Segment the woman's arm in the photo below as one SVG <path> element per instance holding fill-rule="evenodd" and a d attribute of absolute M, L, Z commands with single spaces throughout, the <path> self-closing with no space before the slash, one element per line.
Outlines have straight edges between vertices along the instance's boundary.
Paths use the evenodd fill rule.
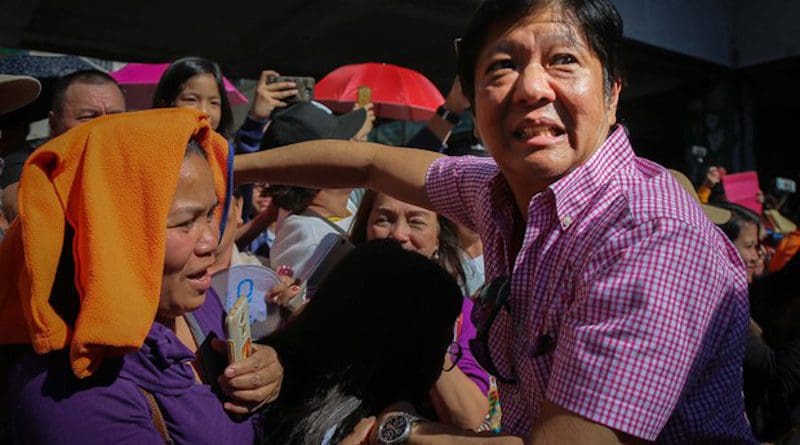
<path fill-rule="evenodd" d="M 430 395 L 435 411 L 441 422 L 463 428 L 477 431 L 488 414 L 489 408 L 489 402 L 487 397 L 469 377 L 457 367 L 449 371 L 443 372 L 431 390 Z M 446 362 L 450 360 L 446 357 Z"/>

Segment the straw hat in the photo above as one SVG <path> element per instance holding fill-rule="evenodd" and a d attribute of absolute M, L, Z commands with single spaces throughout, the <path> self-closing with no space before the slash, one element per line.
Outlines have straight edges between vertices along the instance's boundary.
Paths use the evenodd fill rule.
<path fill-rule="evenodd" d="M 732 218 L 732 213 L 725 209 L 701 203 L 701 202 L 692 182 L 682 173 L 676 170 L 668 169 L 670 173 L 687 193 L 699 204 L 710 221 L 717 225 L 721 225 L 727 223 Z"/>
<path fill-rule="evenodd" d="M 0 74 L 0 115 L 13 111 L 30 103 L 37 98 L 41 90 L 41 85 L 39 81 L 33 77 L 13 75 Z"/>

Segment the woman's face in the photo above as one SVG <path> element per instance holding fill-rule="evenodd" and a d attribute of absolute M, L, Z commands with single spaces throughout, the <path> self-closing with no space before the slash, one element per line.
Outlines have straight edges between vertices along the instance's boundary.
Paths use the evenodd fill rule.
<path fill-rule="evenodd" d="M 166 241 L 166 249 L 158 313 L 158 318 L 174 318 L 198 308 L 205 302 L 205 293 L 211 284 L 211 276 L 209 270 L 215 259 L 214 253 L 218 243 L 218 225 L 213 219 L 213 213 L 217 203 L 212 173 L 208 162 L 200 155 L 192 154 L 182 162 L 178 183 L 167 218 Z"/>
<path fill-rule="evenodd" d="M 262 212 L 268 208 L 271 202 L 272 197 L 265 194 L 264 192 L 268 187 L 268 185 L 264 183 L 257 183 L 253 185 L 252 199 L 251 204 L 256 214 Z"/>
<path fill-rule="evenodd" d="M 182 90 L 176 98 L 173 105 L 176 107 L 184 107 L 196 109 L 208 115 L 212 128 L 217 130 L 221 119 L 221 95 L 215 79 L 213 75 L 208 73 L 194 75 L 187 81 Z"/>
<path fill-rule="evenodd" d="M 367 234 L 367 240 L 390 238 L 396 241 L 406 250 L 415 251 L 429 258 L 433 257 L 439 246 L 438 238 L 440 230 L 436 213 L 398 200 L 384 194 L 378 194 L 374 202 L 368 219 Z"/>
<path fill-rule="evenodd" d="M 752 282 L 760 257 L 758 247 L 759 243 L 758 232 L 758 226 L 751 222 L 744 222 L 738 236 L 733 244 L 737 249 L 747 268 L 748 281 Z"/>

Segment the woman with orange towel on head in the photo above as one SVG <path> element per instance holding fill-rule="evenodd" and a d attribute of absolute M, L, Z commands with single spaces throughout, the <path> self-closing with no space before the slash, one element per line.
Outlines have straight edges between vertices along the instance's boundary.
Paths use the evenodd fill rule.
<path fill-rule="evenodd" d="M 40 444 L 105 443 L 246 444 L 255 442 L 255 424 L 244 414 L 277 396 L 283 371 L 272 348 L 258 347 L 252 356 L 227 367 L 222 345 L 224 312 L 218 300 L 205 297 L 218 239 L 219 206 L 225 199 L 228 147 L 226 141 L 210 128 L 207 117 L 188 109 L 163 109 L 110 116 L 94 120 L 48 142 L 30 157 L 23 172 L 20 190 L 20 214 L 0 247 L 0 268 L 8 279 L 0 281 L 0 344 L 32 344 L 32 350 L 18 354 L 7 373 L 9 430 L 12 443 Z"/>

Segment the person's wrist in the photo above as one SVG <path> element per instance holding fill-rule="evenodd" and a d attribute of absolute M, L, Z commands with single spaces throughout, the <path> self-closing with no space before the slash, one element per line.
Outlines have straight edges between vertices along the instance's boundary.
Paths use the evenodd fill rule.
<path fill-rule="evenodd" d="M 461 120 L 459 116 L 459 112 L 449 109 L 445 103 L 439 106 L 436 111 L 436 114 L 444 120 L 455 126 L 459 124 Z"/>
<path fill-rule="evenodd" d="M 446 100 L 444 104 L 443 105 L 446 109 L 453 113 L 458 114 L 462 114 L 465 109 L 463 106 L 457 103 L 448 101 Z"/>
<path fill-rule="evenodd" d="M 266 116 L 262 116 L 253 112 L 252 108 L 247 114 L 247 118 L 251 120 L 260 124 L 265 124 L 269 122 L 270 120 L 271 112 L 266 113 Z"/>

